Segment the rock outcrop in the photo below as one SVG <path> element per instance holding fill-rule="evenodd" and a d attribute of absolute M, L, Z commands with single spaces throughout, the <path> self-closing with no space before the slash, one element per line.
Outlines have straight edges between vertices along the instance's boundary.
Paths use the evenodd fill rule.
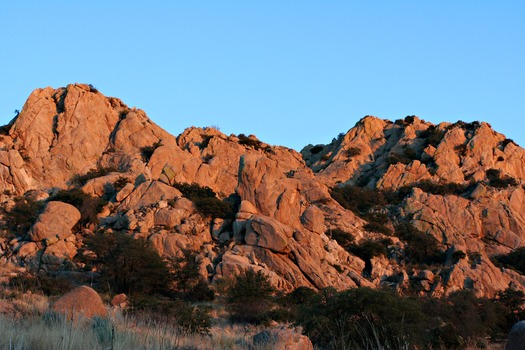
<path fill-rule="evenodd" d="M 88 286 L 80 286 L 67 293 L 61 297 L 53 304 L 52 309 L 69 317 L 76 318 L 80 317 L 91 318 L 95 316 L 104 317 L 107 315 L 107 310 L 97 292 Z"/>
<path fill-rule="evenodd" d="M 300 153 L 284 147 L 267 145 L 253 136 L 225 135 L 215 128 L 189 128 L 177 137 L 170 135 L 152 122 L 142 110 L 127 107 L 120 99 L 106 97 L 88 85 L 74 84 L 60 89 L 44 88 L 32 93 L 17 118 L 5 128 L 0 140 L 0 189 L 3 211 L 8 215 L 16 206 L 15 196 L 23 195 L 46 203 L 29 230 L 13 239 L 0 241 L 2 261 L 47 271 L 59 271 L 66 263 L 75 265 L 85 238 L 95 232 L 123 231 L 132 236 L 147 238 L 164 257 L 181 256 L 186 249 L 196 251 L 201 264 L 200 273 L 212 284 L 247 269 L 261 271 L 279 288 L 289 291 L 300 286 L 320 289 L 331 286 L 340 289 L 355 287 L 388 285 L 403 291 L 417 284 L 420 293 L 439 296 L 461 289 L 473 289 L 478 295 L 491 297 L 512 284 L 514 288 L 525 290 L 525 277 L 515 271 L 498 267 L 492 262 L 495 255 L 508 253 L 525 244 L 525 189 L 525 150 L 495 131 L 486 123 L 442 123 L 436 126 L 413 116 L 394 122 L 368 116 L 327 145 L 308 145 Z M 434 237 L 438 250 L 449 257 L 433 266 L 407 266 L 410 237 L 392 234 L 399 223 L 411 224 L 425 237 Z M 104 200 L 94 221 L 78 225 L 80 211 L 72 205 L 48 199 L 57 189 L 81 189 L 85 195 Z M 388 197 L 385 203 L 349 206 L 332 198 L 333 189 L 348 185 L 368 189 L 368 195 Z M 180 190 L 180 183 L 195 184 L 216 194 L 214 200 L 230 203 L 236 210 L 233 216 L 201 211 L 204 206 L 214 206 L 210 199 L 201 202 Z M 372 257 L 359 251 L 359 246 L 378 243 L 385 249 Z M 349 236 L 343 243 L 341 232 Z"/>

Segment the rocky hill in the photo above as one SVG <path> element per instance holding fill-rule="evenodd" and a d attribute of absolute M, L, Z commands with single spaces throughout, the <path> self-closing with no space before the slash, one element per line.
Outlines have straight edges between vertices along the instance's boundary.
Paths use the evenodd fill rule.
<path fill-rule="evenodd" d="M 33 91 L 17 118 L 0 130 L 0 194 L 2 213 L 1 262 L 5 278 L 24 270 L 66 275 L 75 281 L 95 272 L 85 270 L 79 258 L 88 254 L 82 242 L 97 231 L 108 235 L 117 232 L 148 239 L 164 258 L 182 256 L 184 250 L 196 251 L 202 274 L 212 285 L 245 269 L 262 270 L 276 287 L 288 291 L 300 286 L 345 289 L 357 286 L 390 286 L 404 292 L 442 296 L 460 289 L 473 289 L 478 296 L 492 296 L 508 287 L 525 290 L 525 276 L 499 262 L 505 256 L 523 245 L 525 234 L 525 150 L 481 122 L 431 124 L 413 116 L 393 122 L 368 116 L 327 145 L 307 145 L 300 153 L 285 147 L 268 145 L 251 135 L 225 135 L 215 128 L 189 128 L 175 138 L 153 123 L 142 110 L 129 108 L 119 99 L 106 97 L 89 85 L 77 84 L 58 89 L 46 88 Z M 81 205 L 71 199 L 80 189 L 84 195 Z"/>

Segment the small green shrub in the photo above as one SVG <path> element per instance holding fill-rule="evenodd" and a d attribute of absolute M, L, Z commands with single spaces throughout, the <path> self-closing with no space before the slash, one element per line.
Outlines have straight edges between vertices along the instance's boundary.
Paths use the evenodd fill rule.
<path fill-rule="evenodd" d="M 89 180 L 100 177 L 104 176 L 112 172 L 118 172 L 120 171 L 116 168 L 112 167 L 100 167 L 98 168 L 89 170 L 86 174 L 80 175 L 75 175 L 71 180 L 72 183 L 80 186 L 84 186 Z"/>
<path fill-rule="evenodd" d="M 439 247 L 438 241 L 430 234 L 426 234 L 418 230 L 410 223 L 402 222 L 395 227 L 395 234 L 407 243 L 405 246 L 405 256 L 410 262 L 418 264 L 440 264 L 444 262 L 445 258 L 445 253 Z"/>
<path fill-rule="evenodd" d="M 381 233 L 387 235 L 391 235 L 392 233 L 391 229 L 383 224 L 376 222 L 370 222 L 366 224 L 365 224 L 363 228 L 368 231 L 370 232 L 374 232 Z"/>
<path fill-rule="evenodd" d="M 350 148 L 345 150 L 344 153 L 344 154 L 346 157 L 351 158 L 353 157 L 361 154 L 361 149 L 360 149 L 356 147 L 350 147 Z"/>
<path fill-rule="evenodd" d="M 269 320 L 272 303 L 272 295 L 276 292 L 266 275 L 260 271 L 255 272 L 252 270 L 246 270 L 236 277 L 233 285 L 228 292 L 227 298 L 228 302 L 228 308 L 230 312 L 230 319 L 235 322 L 244 322 L 256 324 L 266 323 Z"/>
<path fill-rule="evenodd" d="M 525 274 L 525 247 L 521 247 L 514 250 L 507 254 L 497 255 L 491 258 L 491 259 L 497 266 L 510 268 L 517 271 L 522 274 Z"/>
<path fill-rule="evenodd" d="M 161 141 L 159 141 L 154 144 L 150 146 L 145 146 L 140 148 L 140 152 L 143 162 L 148 163 L 154 152 L 154 151 L 162 145 Z"/>
<path fill-rule="evenodd" d="M 350 247 L 354 245 L 355 239 L 353 235 L 340 229 L 334 229 L 326 232 L 326 235 L 337 241 L 337 242 L 340 246 L 346 250 L 350 249 Z"/>
<path fill-rule="evenodd" d="M 241 202 L 236 198 L 229 198 L 223 201 L 216 197 L 215 192 L 210 188 L 201 186 L 195 183 L 190 184 L 184 183 L 175 183 L 173 186 L 183 193 L 183 196 L 191 200 L 195 205 L 198 211 L 205 217 L 229 219 L 233 220 L 235 217 L 236 207 Z"/>
<path fill-rule="evenodd" d="M 4 219 L 6 222 L 7 228 L 17 236 L 21 236 L 25 235 L 37 219 L 43 208 L 45 203 L 42 201 L 37 201 L 28 197 L 14 197 L 15 205 L 11 210 L 4 215 Z"/>
<path fill-rule="evenodd" d="M 437 148 L 439 144 L 442 140 L 444 136 L 446 131 L 441 130 L 434 125 L 432 125 L 427 128 L 427 130 L 423 131 L 419 134 L 419 137 L 424 139 L 425 145 L 425 147 L 429 145 L 433 145 L 432 146 Z"/>
<path fill-rule="evenodd" d="M 208 284 L 199 273 L 201 263 L 197 256 L 196 252 L 186 249 L 183 250 L 183 255 L 179 257 L 174 257 L 169 260 L 169 265 L 174 286 L 176 290 L 182 293 L 184 298 L 193 302 L 198 301 L 209 301 L 213 300 L 215 296 L 213 291 Z"/>
<path fill-rule="evenodd" d="M 257 150 L 261 149 L 262 147 L 262 142 L 258 140 L 250 138 L 244 134 L 239 134 L 238 137 L 239 141 L 237 142 L 241 145 L 243 145 L 247 146 L 252 147 Z"/>
<path fill-rule="evenodd" d="M 501 171 L 497 169 L 490 169 L 486 170 L 486 176 L 489 181 L 489 185 L 496 188 L 505 188 L 509 186 L 516 186 L 518 185 L 517 180 L 507 175 L 502 177 L 501 175 Z"/>
<path fill-rule="evenodd" d="M 95 253 L 95 257 L 79 255 L 84 257 L 84 263 L 100 271 L 100 276 L 97 281 L 101 289 L 109 288 L 113 293 L 125 293 L 132 296 L 143 295 L 151 297 L 156 294 L 167 295 L 171 294 L 171 277 L 167 264 L 153 247 L 150 241 L 143 239 L 136 239 L 124 233 L 98 233 L 85 239 L 85 248 Z"/>

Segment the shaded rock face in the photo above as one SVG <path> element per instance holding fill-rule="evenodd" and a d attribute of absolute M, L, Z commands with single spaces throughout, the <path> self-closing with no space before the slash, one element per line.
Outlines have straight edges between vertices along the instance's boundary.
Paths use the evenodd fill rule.
<path fill-rule="evenodd" d="M 58 89 L 39 89 L 32 93 L 21 112 L 0 138 L 0 197 L 7 212 L 14 206 L 13 196 L 36 192 L 43 201 L 58 188 L 77 187 L 91 196 L 104 198 L 110 202 L 98 213 L 98 221 L 87 227 L 76 227 L 81 215 L 76 208 L 66 203 L 49 202 L 25 236 L 0 243 L 1 253 L 12 252 L 11 262 L 56 270 L 76 257 L 86 236 L 97 230 L 116 230 L 147 239 L 165 257 L 181 256 L 186 249 L 197 251 L 201 264 L 200 273 L 211 282 L 230 277 L 246 269 L 262 271 L 276 287 L 288 291 L 300 286 L 320 289 L 331 286 L 340 289 L 362 286 L 390 285 L 401 290 L 415 282 L 425 294 L 439 296 L 461 289 L 472 289 L 480 296 L 490 297 L 511 285 L 524 290 L 525 278 L 513 270 L 496 267 L 490 258 L 522 246 L 525 238 L 525 192 L 522 186 L 525 176 L 525 151 L 484 123 L 445 123 L 434 125 L 414 117 L 392 122 L 368 116 L 328 145 L 308 145 L 300 152 L 266 144 L 253 137 L 225 135 L 215 128 L 189 128 L 176 138 L 152 123 L 143 111 L 129 108 L 116 98 L 107 98 L 87 85 L 77 84 Z M 349 185 L 392 191 L 402 188 L 408 193 L 403 199 L 375 214 L 395 216 L 395 221 L 408 222 L 437 241 L 440 249 L 449 255 L 447 261 L 436 267 L 407 270 L 405 259 L 406 241 L 369 229 L 375 219 L 344 208 L 331 197 L 331 187 Z M 178 183 L 194 183 L 212 189 L 222 201 L 227 198 L 236 202 L 236 215 L 222 218 L 203 215 L 199 206 L 174 187 Z M 356 245 L 370 241 L 385 242 L 387 254 L 364 261 L 343 249 L 332 234 L 338 230 L 351 234 Z M 433 183 L 477 183 L 460 193 L 447 194 L 429 193 L 419 183 Z M 87 174 L 92 169 L 98 169 L 79 185 L 78 175 Z"/>
<path fill-rule="evenodd" d="M 107 315 L 107 311 L 100 297 L 96 291 L 87 286 L 81 286 L 76 288 L 59 298 L 51 308 L 55 311 L 74 318 L 79 317 L 91 318 L 95 316 L 104 317 Z"/>
<path fill-rule="evenodd" d="M 519 321 L 513 325 L 510 332 L 508 336 L 507 342 L 505 346 L 505 350 L 521 350 L 525 349 L 525 321 Z"/>

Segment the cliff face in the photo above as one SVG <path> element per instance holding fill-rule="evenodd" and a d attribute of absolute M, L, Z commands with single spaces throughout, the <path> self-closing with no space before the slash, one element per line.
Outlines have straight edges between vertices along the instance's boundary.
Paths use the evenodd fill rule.
<path fill-rule="evenodd" d="M 59 89 L 40 89 L 32 93 L 15 121 L 5 129 L 0 142 L 0 190 L 5 216 L 16 205 L 15 196 L 45 200 L 59 188 L 66 189 L 78 186 L 88 195 L 110 199 L 94 222 L 77 224 L 61 219 L 56 200 L 47 202 L 26 232 L 18 232 L 15 239 L 3 238 L 1 263 L 60 272 L 82 252 L 83 238 L 93 231 L 124 231 L 130 235 L 148 238 L 163 256 L 174 256 L 189 248 L 198 252 L 203 275 L 212 283 L 248 268 L 264 271 L 279 288 L 289 290 L 301 286 L 316 288 L 390 285 L 402 289 L 416 288 L 419 292 L 438 296 L 461 288 L 472 288 L 480 295 L 490 296 L 510 286 L 524 290 L 525 278 L 513 270 L 496 267 L 490 258 L 521 246 L 525 233 L 525 192 L 522 186 L 525 176 L 525 151 L 483 122 L 430 125 L 414 116 L 394 122 L 366 116 L 356 126 L 327 145 L 307 146 L 300 153 L 284 147 L 270 146 L 253 137 L 226 135 L 214 128 L 189 128 L 176 138 L 152 123 L 143 111 L 129 108 L 116 98 L 108 98 L 86 85 L 75 84 Z M 192 183 L 210 187 L 221 199 L 234 198 L 239 208 L 233 218 L 222 219 L 207 217 L 180 190 L 180 183 Z M 438 249 L 447 259 L 424 266 L 410 260 L 411 239 L 393 232 L 400 223 L 410 224 L 427 237 L 434 237 Z M 397 200 L 356 209 L 333 199 L 333 188 L 348 188 L 354 186 L 372 196 L 383 196 L 386 191 L 397 196 Z M 59 235 L 48 234 L 42 222 L 68 222 Z M 384 254 L 363 254 L 363 245 L 382 242 Z M 437 192 L 429 183 L 440 186 L 456 183 L 456 191 Z M 106 170 L 95 172 L 80 184 L 77 178 L 93 169 Z M 346 245 L 337 232 L 344 232 L 353 242 Z M 69 207 L 69 218 L 79 216 Z M 9 237 L 12 227 L 4 229 L 4 236 Z M 378 231 L 377 223 L 387 228 Z"/>

